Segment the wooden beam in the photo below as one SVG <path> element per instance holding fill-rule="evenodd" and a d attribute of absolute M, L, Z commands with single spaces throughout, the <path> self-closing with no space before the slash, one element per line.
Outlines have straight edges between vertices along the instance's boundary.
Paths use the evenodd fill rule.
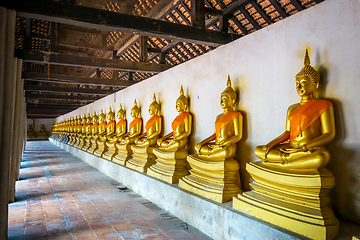
<path fill-rule="evenodd" d="M 62 114 L 27 114 L 27 117 L 28 119 L 33 118 L 55 118 L 61 115 Z M 48 131 L 52 130 L 50 129 L 48 130 L 46 131 Z"/>
<path fill-rule="evenodd" d="M 139 54 L 139 58 L 140 62 L 147 62 L 148 60 L 148 45 L 147 40 L 148 42 L 148 37 L 142 36 L 140 38 L 139 51 L 140 49 Z"/>
<path fill-rule="evenodd" d="M 206 7 L 204 8 L 205 10 L 205 14 L 214 15 L 222 16 L 223 15 L 223 11 L 221 10 L 217 10 L 219 9 Z"/>
<path fill-rule="evenodd" d="M 103 97 L 104 96 L 85 96 L 80 94 L 76 95 L 67 95 L 53 94 L 45 93 L 37 94 L 26 92 L 25 93 L 25 98 L 30 99 L 49 99 L 68 100 L 73 100 L 90 101 L 94 101 L 99 99 Z"/>
<path fill-rule="evenodd" d="M 23 62 L 29 62 L 42 64 L 47 63 L 57 65 L 61 65 L 79 67 L 102 68 L 111 70 L 128 71 L 147 72 L 151 72 L 156 73 L 164 71 L 172 67 L 164 64 L 148 63 L 129 61 L 122 61 L 114 59 L 110 59 L 90 57 L 62 54 L 50 52 L 38 51 L 15 50 L 15 56 L 19 58 L 23 59 Z"/>
<path fill-rule="evenodd" d="M 118 80 L 99 78 L 92 78 L 79 76 L 60 74 L 44 73 L 26 72 L 22 72 L 22 78 L 26 80 L 37 81 L 52 82 L 61 83 L 84 84 L 95 85 L 106 86 L 110 86 L 127 87 L 137 82 L 135 82 L 122 80 Z"/>
<path fill-rule="evenodd" d="M 26 108 L 26 112 L 29 114 L 59 114 L 61 115 L 69 112 L 74 110 L 76 110 L 72 108 L 70 109 L 57 109 L 53 107 L 51 108 L 41 108 L 43 109 L 37 108 Z"/>
<path fill-rule="evenodd" d="M 28 108 L 36 108 L 38 109 L 45 108 L 49 109 L 47 108 L 65 109 L 76 109 L 82 106 L 81 104 L 74 105 L 58 104 L 54 105 L 46 104 L 41 104 L 27 103 L 26 106 Z"/>
<path fill-rule="evenodd" d="M 93 89 L 83 88 L 71 87 L 51 86 L 38 85 L 34 85 L 26 84 L 25 82 L 24 89 L 24 90 L 29 91 L 51 92 L 64 93 L 76 93 L 89 94 L 108 95 L 113 93 L 113 91 L 104 90 L 98 89 Z"/>
<path fill-rule="evenodd" d="M 31 99 L 29 98 L 25 100 L 27 104 L 36 104 L 51 105 L 53 106 L 58 105 L 77 106 L 82 106 L 88 104 L 89 101 L 77 100 L 61 99 L 63 100 L 53 99 Z"/>
<path fill-rule="evenodd" d="M 192 26 L 198 27 L 201 28 L 205 28 L 205 7 L 204 0 L 191 0 L 191 22 Z"/>
<path fill-rule="evenodd" d="M 130 15 L 76 5 L 68 4 L 60 2 L 37 0 L 28 1 L 16 0 L 7 1 L 3 4 L 6 8 L 16 10 L 19 17 L 23 17 L 67 24 L 83 27 L 98 29 L 106 31 L 131 32 L 131 33 L 146 36 L 158 37 L 168 39 L 206 45 L 217 46 L 228 43 L 236 39 L 236 35 L 204 29 L 200 29 L 197 27 L 176 24 L 155 19 L 147 18 L 134 15 Z"/>

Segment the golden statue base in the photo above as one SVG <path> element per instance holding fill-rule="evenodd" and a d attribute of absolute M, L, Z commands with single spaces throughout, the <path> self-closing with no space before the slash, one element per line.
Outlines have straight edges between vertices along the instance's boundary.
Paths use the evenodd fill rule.
<path fill-rule="evenodd" d="M 232 200 L 233 197 L 242 192 L 240 187 L 239 163 L 233 158 L 222 160 L 210 160 L 204 159 L 196 155 L 188 155 L 187 160 L 191 167 L 190 175 L 186 176 L 179 180 L 179 187 L 183 189 L 194 193 L 201 196 L 220 203 L 226 202 Z"/>
<path fill-rule="evenodd" d="M 94 139 L 93 137 L 92 139 L 90 139 L 91 144 L 87 151 L 88 152 L 92 154 L 94 154 L 94 152 L 97 148 L 98 147 L 97 144 L 97 138 Z"/>
<path fill-rule="evenodd" d="M 114 142 L 106 142 L 107 147 L 107 151 L 105 152 L 104 153 L 102 157 L 105 159 L 112 161 L 114 157 L 117 153 L 117 150 L 115 145 L 116 143 L 116 141 L 112 141 Z"/>
<path fill-rule="evenodd" d="M 132 154 L 131 145 L 129 144 L 122 144 L 116 143 L 115 145 L 117 149 L 117 154 L 114 155 L 112 161 L 120 165 L 125 166 L 128 160 L 129 159 L 130 159 Z"/>
<path fill-rule="evenodd" d="M 75 136 L 74 139 L 70 144 L 70 145 L 75 147 L 78 143 L 79 139 L 79 136 Z"/>
<path fill-rule="evenodd" d="M 154 147 L 138 147 L 132 144 L 131 149 L 133 153 L 132 159 L 131 157 L 127 162 L 125 166 L 136 171 L 143 173 L 147 172 L 147 170 L 151 165 L 155 164 L 155 161 L 156 157 L 153 153 L 153 151 Z"/>
<path fill-rule="evenodd" d="M 44 137 L 44 138 L 48 137 L 47 133 L 45 132 L 39 132 L 36 137 Z"/>
<path fill-rule="evenodd" d="M 234 197 L 233 202 L 234 208 L 240 211 L 277 226 L 304 236 L 311 239 L 332 239 L 337 235 L 339 228 L 339 224 L 338 219 L 334 216 L 333 211 L 329 208 L 330 200 L 328 193 L 335 185 L 335 179 L 332 173 L 324 168 L 317 170 L 288 170 L 269 167 L 259 162 L 246 164 L 246 169 L 254 180 L 251 184 L 253 190 Z"/>
<path fill-rule="evenodd" d="M 80 136 L 79 138 L 79 142 L 75 147 L 79 148 L 77 149 L 82 149 L 86 143 L 85 140 L 85 136 Z"/>
<path fill-rule="evenodd" d="M 33 132 L 27 132 L 27 138 L 34 138 L 35 136 Z"/>
<path fill-rule="evenodd" d="M 93 154 L 96 156 L 100 157 L 104 156 L 103 155 L 107 150 L 106 142 L 104 141 L 98 140 L 97 143 L 98 147 L 94 152 Z"/>
<path fill-rule="evenodd" d="M 183 149 L 180 149 L 176 151 L 165 151 L 154 148 L 153 151 L 154 155 L 157 157 L 156 164 L 152 165 L 147 171 L 147 175 L 161 180 L 167 182 L 171 184 L 178 183 L 181 178 L 189 174 L 187 167 L 187 163 L 186 158 L 188 154 L 187 150 Z"/>
<path fill-rule="evenodd" d="M 91 145 L 91 142 L 89 137 L 86 137 L 84 140 L 85 144 L 84 145 L 81 149 L 81 150 L 86 151 L 88 150 Z"/>

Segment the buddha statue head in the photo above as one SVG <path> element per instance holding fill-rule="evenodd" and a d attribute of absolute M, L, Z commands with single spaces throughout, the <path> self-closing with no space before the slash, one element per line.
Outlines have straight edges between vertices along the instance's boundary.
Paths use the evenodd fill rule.
<path fill-rule="evenodd" d="M 232 87 L 231 88 L 231 83 L 230 76 L 228 76 L 227 84 L 227 88 L 221 93 L 221 99 L 220 103 L 222 108 L 225 110 L 225 109 L 232 110 L 234 106 L 236 99 L 237 94 L 236 93 Z"/>
<path fill-rule="evenodd" d="M 310 60 L 307 49 L 306 50 L 304 61 L 304 66 L 301 70 L 296 76 L 296 84 L 298 95 L 302 97 L 308 95 L 312 97 L 315 97 L 316 93 L 317 90 L 319 85 L 320 79 L 319 73 L 310 65 Z"/>
<path fill-rule="evenodd" d="M 90 117 L 90 113 L 88 113 L 88 115 L 86 119 L 86 123 L 89 124 L 91 123 L 92 118 Z"/>
<path fill-rule="evenodd" d="M 176 101 L 176 108 L 178 112 L 185 112 L 187 108 L 188 104 L 188 99 L 184 94 L 183 88 L 181 85 L 180 94 L 180 95 Z"/>
<path fill-rule="evenodd" d="M 120 103 L 120 108 L 118 112 L 117 113 L 117 117 L 120 121 L 120 119 L 124 119 L 125 114 L 125 110 L 123 109 L 121 104 Z"/>
<path fill-rule="evenodd" d="M 94 111 L 94 114 L 92 118 L 93 123 L 97 123 L 98 121 L 98 117 L 96 113 L 96 111 Z"/>
<path fill-rule="evenodd" d="M 101 111 L 101 112 L 99 116 L 99 121 L 102 122 L 104 121 L 106 116 L 105 115 L 103 112 L 102 108 Z"/>
<path fill-rule="evenodd" d="M 87 120 L 86 114 L 84 114 L 84 117 L 82 119 L 82 123 L 83 125 L 86 124 L 86 120 Z"/>
<path fill-rule="evenodd" d="M 82 123 L 82 120 L 81 115 L 79 115 L 77 123 L 78 123 L 78 125 Z"/>
<path fill-rule="evenodd" d="M 153 101 L 150 105 L 149 108 L 149 112 L 151 116 L 157 115 L 158 111 L 159 113 L 160 107 L 160 106 L 156 100 L 155 92 L 153 96 Z"/>
<path fill-rule="evenodd" d="M 110 107 L 107 118 L 109 121 L 114 121 L 115 117 L 115 114 L 112 110 L 111 105 Z"/>
<path fill-rule="evenodd" d="M 136 99 L 135 99 L 133 108 L 131 110 L 131 117 L 134 119 L 138 117 L 140 112 L 140 110 L 138 106 L 137 105 Z"/>

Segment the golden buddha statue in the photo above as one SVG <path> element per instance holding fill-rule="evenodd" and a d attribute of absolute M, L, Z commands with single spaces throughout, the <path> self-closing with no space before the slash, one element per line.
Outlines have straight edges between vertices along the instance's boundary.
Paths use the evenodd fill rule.
<path fill-rule="evenodd" d="M 256 147 L 255 151 L 255 155 L 263 161 L 263 164 L 279 168 L 290 169 L 318 169 L 326 166 L 330 159 L 330 153 L 323 147 L 335 138 L 335 128 L 333 107 L 330 101 L 320 99 L 316 99 L 316 95 L 320 78 L 318 72 L 310 66 L 310 60 L 306 52 L 305 64 L 304 68 L 296 75 L 296 86 L 298 94 L 301 98 L 300 102 L 292 105 L 288 108 L 285 132 L 270 142 L 266 145 Z"/>
<path fill-rule="evenodd" d="M 116 132 L 112 136 L 108 136 L 108 138 L 106 142 L 107 147 L 107 151 L 104 153 L 102 157 L 108 160 L 113 160 L 114 155 L 118 152 L 117 151 L 115 144 L 125 136 L 126 132 L 126 120 L 124 119 L 125 115 L 125 111 L 122 109 L 122 105 L 120 103 L 120 108 L 118 112 L 117 113 L 117 117 L 119 120 L 115 127 L 116 128 Z"/>
<path fill-rule="evenodd" d="M 90 138 L 91 140 L 92 133 L 91 129 L 92 125 L 91 122 L 92 124 L 92 119 L 90 115 L 90 113 L 88 113 L 88 115 L 86 119 L 85 134 L 84 142 L 84 146 L 82 148 L 83 151 L 88 151 L 86 150 L 90 147 L 91 143 Z"/>
<path fill-rule="evenodd" d="M 138 136 L 135 140 L 135 144 L 130 147 L 134 155 L 126 163 L 127 167 L 140 172 L 146 172 L 148 167 L 149 167 L 155 163 L 155 159 L 156 157 L 153 153 L 154 146 L 156 145 L 158 139 L 161 132 L 162 118 L 158 114 L 160 110 L 160 107 L 156 100 L 155 93 L 153 97 L 153 101 L 149 107 L 149 111 L 151 118 L 147 122 L 145 126 L 146 132 Z"/>
<path fill-rule="evenodd" d="M 188 154 L 187 149 L 188 137 L 191 132 L 192 118 L 191 114 L 186 111 L 188 106 L 188 100 L 184 93 L 182 86 L 181 88 L 179 97 L 176 101 L 176 109 L 180 114 L 172 121 L 172 132 L 157 140 L 157 144 L 159 147 L 153 150 L 154 155 L 157 157 L 156 164 L 152 165 L 147 171 L 148 175 L 162 180 L 172 184 L 174 183 L 178 183 L 179 179 L 189 174 L 187 167 L 186 158 Z"/>
<path fill-rule="evenodd" d="M 236 143 L 242 138 L 243 124 L 243 118 L 240 112 L 233 110 L 236 99 L 236 93 L 231 86 L 230 75 L 227 81 L 227 88 L 221 93 L 220 104 L 224 112 L 217 116 L 215 124 L 215 133 L 194 146 L 199 155 L 188 155 L 187 160 L 191 167 L 190 175 L 186 176 L 179 180 L 179 187 L 184 189 L 190 191 L 217 202 L 224 202 L 229 201 L 235 196 L 241 192 L 239 170 L 239 164 L 233 157 L 236 151 Z"/>
<path fill-rule="evenodd" d="M 69 141 L 68 139 L 67 144 L 71 145 L 71 144 L 74 139 L 74 117 L 71 117 L 70 119 L 69 134 Z"/>
<path fill-rule="evenodd" d="M 81 131 L 80 131 L 78 144 L 76 146 L 77 148 L 82 149 L 82 148 L 85 144 L 86 130 L 86 124 L 87 118 L 85 113 L 84 115 L 81 122 Z"/>
<path fill-rule="evenodd" d="M 28 125 L 27 130 L 27 138 L 31 138 L 35 137 L 33 131 L 32 127 L 30 126 L 32 125 Z"/>
<path fill-rule="evenodd" d="M 91 132 L 92 136 L 88 139 L 90 140 L 90 145 L 86 152 L 93 154 L 95 150 L 96 150 L 98 146 L 97 147 L 97 143 L 99 128 L 98 117 L 95 111 L 94 112 L 94 116 L 93 114 L 92 121 L 93 123 L 91 127 Z"/>
<path fill-rule="evenodd" d="M 137 104 L 137 103 L 135 99 L 134 104 L 134 105 L 131 111 L 131 116 L 133 119 L 131 123 L 130 121 L 128 132 L 118 139 L 118 142 L 114 144 L 118 152 L 114 155 L 112 160 L 116 163 L 125 166 L 126 161 L 131 157 L 132 152 L 131 148 L 131 144 L 133 144 L 136 138 L 141 134 L 142 126 L 142 121 L 140 117 L 139 119 L 140 110 Z"/>
<path fill-rule="evenodd" d="M 74 140 L 71 144 L 72 146 L 76 146 L 79 142 L 79 136 L 81 132 L 81 128 L 82 126 L 81 124 L 82 120 L 80 114 L 78 118 L 76 118 L 76 122 L 74 128 Z"/>
<path fill-rule="evenodd" d="M 293 104 L 288 108 L 285 132 L 266 145 L 256 147 L 255 155 L 263 161 L 252 163 L 247 163 L 246 169 L 254 180 L 250 185 L 254 189 L 234 198 L 234 208 L 273 224 L 312 239 L 332 239 L 337 235 L 339 226 L 338 221 L 329 207 L 330 200 L 328 193 L 335 184 L 335 180 L 331 172 L 324 168 L 330 159 L 330 153 L 323 147 L 335 137 L 335 128 L 333 106 L 329 101 L 315 98 L 319 85 L 320 77 L 318 73 L 310 64 L 310 59 L 306 50 L 303 69 L 296 75 L 296 90 L 301 99 L 299 103 Z"/>
<path fill-rule="evenodd" d="M 98 148 L 94 153 L 94 155 L 101 157 L 107 151 L 107 147 L 106 143 L 107 139 L 112 137 L 116 134 L 115 130 L 115 126 L 116 122 L 114 121 L 115 117 L 115 113 L 113 112 L 111 107 L 110 106 L 109 112 L 107 116 L 108 122 L 104 121 L 105 123 L 105 129 L 106 131 L 104 135 L 99 137 L 98 142 Z"/>

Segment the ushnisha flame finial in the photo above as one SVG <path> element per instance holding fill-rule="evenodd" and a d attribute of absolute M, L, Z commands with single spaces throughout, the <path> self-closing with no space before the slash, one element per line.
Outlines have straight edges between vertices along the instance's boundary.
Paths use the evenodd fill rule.
<path fill-rule="evenodd" d="M 319 73 L 310 65 L 310 59 L 308 54 L 308 50 L 306 49 L 304 60 L 304 66 L 301 70 L 296 76 L 296 79 L 299 79 L 304 77 L 308 77 L 315 83 L 319 83 L 320 79 Z"/>
<path fill-rule="evenodd" d="M 220 94 L 227 94 L 229 95 L 231 99 L 236 100 L 237 93 L 236 95 L 236 93 L 233 89 L 231 85 L 231 82 L 230 75 L 228 75 L 227 84 L 227 88 Z"/>
<path fill-rule="evenodd" d="M 186 105 L 188 104 L 188 99 L 187 98 L 184 94 L 183 88 L 181 85 L 180 94 L 180 95 L 178 99 L 177 100 L 177 101 L 181 101 L 182 102 Z"/>

